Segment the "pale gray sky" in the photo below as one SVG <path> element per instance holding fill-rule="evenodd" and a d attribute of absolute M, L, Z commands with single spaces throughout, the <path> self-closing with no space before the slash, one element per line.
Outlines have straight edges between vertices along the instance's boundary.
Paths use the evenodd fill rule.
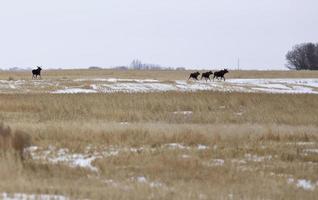
<path fill-rule="evenodd" d="M 318 42 L 318 0 L 166 0 L 26 0 L 0 0 L 0 68 L 19 67 L 30 67 L 36 65 L 41 65 L 52 68 L 61 67 L 113 66 L 127 65 L 134 59 L 138 58 L 144 62 L 176 67 L 181 66 L 196 68 L 216 68 L 220 66 L 235 67 L 237 63 L 237 58 L 240 57 L 242 68 L 284 69 L 286 52 L 295 44 L 309 41 Z"/>

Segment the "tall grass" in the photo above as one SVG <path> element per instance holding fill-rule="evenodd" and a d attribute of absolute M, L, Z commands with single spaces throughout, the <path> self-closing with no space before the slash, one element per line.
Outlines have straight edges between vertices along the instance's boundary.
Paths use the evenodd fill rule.
<path fill-rule="evenodd" d="M 318 96 L 314 95 L 254 94 L 233 93 L 203 92 L 188 93 L 166 92 L 167 93 L 137 94 L 95 94 L 87 95 L 83 94 L 67 95 L 40 94 L 36 95 L 21 94 L 17 95 L 11 94 L 0 96 L 0 118 L 7 121 L 12 122 L 17 120 L 27 122 L 66 121 L 81 120 L 86 121 L 101 120 L 105 122 L 154 122 L 207 124 L 216 123 L 271 123 L 297 125 L 303 125 L 318 124 L 318 117 L 314 108 L 318 108 Z M 192 114 L 186 115 L 175 113 L 177 111 L 192 111 Z"/>
<path fill-rule="evenodd" d="M 5 155 L 9 153 L 17 154 L 20 158 L 23 158 L 24 149 L 29 146 L 31 142 L 30 140 L 30 136 L 27 134 L 23 132 L 18 130 L 14 132 L 12 131 L 10 127 L 6 126 L 2 123 L 0 123 L 0 155 Z"/>
<path fill-rule="evenodd" d="M 317 154 L 305 151 L 318 148 L 318 119 L 316 111 L 318 107 L 318 95 L 261 94 L 204 92 L 186 93 L 169 92 L 165 93 L 137 94 L 77 94 L 71 95 L 35 94 L 0 94 L 0 119 L 12 128 L 0 125 L 0 151 L 4 152 L 0 158 L 0 192 L 15 192 L 61 194 L 77 199 L 239 199 L 316 199 L 318 190 L 305 190 L 296 186 L 297 180 L 305 179 L 315 183 L 318 179 L 317 169 L 318 158 Z M 109 148 L 119 149 L 119 154 L 96 159 L 92 164 L 97 168 L 97 172 L 82 168 L 73 168 L 64 163 L 53 164 L 49 162 L 33 160 L 29 158 L 20 159 L 21 150 L 30 144 L 30 140 L 44 152 L 50 151 L 54 154 L 58 154 L 58 148 L 67 148 L 73 153 L 84 153 L 88 147 L 92 147 L 90 156 Z M 166 145 L 172 143 L 181 144 L 189 148 L 179 149 L 167 148 Z M 198 145 L 206 145 L 209 149 L 199 150 Z M 223 165 L 214 164 L 215 160 L 224 160 Z M 293 178 L 296 182 L 288 184 L 288 178 Z M 29 137 L 16 130 L 23 130 Z M 181 111 L 192 111 L 186 115 Z M 138 151 L 128 151 L 132 148 Z M 140 182 L 137 177 L 142 177 Z"/>

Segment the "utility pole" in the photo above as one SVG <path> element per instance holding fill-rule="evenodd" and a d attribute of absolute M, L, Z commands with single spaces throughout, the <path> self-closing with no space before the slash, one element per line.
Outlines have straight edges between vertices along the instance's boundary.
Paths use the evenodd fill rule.
<path fill-rule="evenodd" d="M 237 63 L 237 70 L 240 70 L 240 58 L 238 58 Z"/>

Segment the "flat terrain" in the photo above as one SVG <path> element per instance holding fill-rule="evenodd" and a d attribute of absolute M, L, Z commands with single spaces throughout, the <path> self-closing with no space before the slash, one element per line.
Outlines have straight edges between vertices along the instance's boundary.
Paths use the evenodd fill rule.
<path fill-rule="evenodd" d="M 215 80 L 199 80 L 187 80 L 191 71 L 160 71 L 116 70 L 52 70 L 50 71 L 44 71 L 42 80 L 32 80 L 28 72 L 4 72 L 0 73 L 0 87 L 0 93 L 99 93 L 105 93 L 124 92 L 128 93 L 145 92 L 156 92 L 175 91 L 184 92 L 207 91 L 240 92 L 266 93 L 305 93 L 318 94 L 318 73 L 305 71 L 296 72 L 292 71 L 233 71 L 226 75 L 227 81 Z"/>
<path fill-rule="evenodd" d="M 43 81 L 30 81 L 26 73 L 17 73 L 1 72 L 2 84 L 7 84 L 10 75 L 11 82 L 24 80 L 33 85 L 29 89 L 23 86 L 22 91 L 10 88 L 0 94 L 0 119 L 4 124 L 0 129 L 0 199 L 172 199 L 316 199 L 318 192 L 318 95 L 314 94 L 315 85 L 310 86 L 318 77 L 317 72 L 281 72 L 241 71 L 230 73 L 226 83 L 215 83 L 224 88 L 231 80 L 250 79 L 303 80 L 299 86 L 311 88 L 311 94 L 263 93 L 267 91 L 250 92 L 201 90 L 183 92 L 178 90 L 130 92 L 120 91 L 88 93 L 51 93 L 52 91 L 65 90 L 64 86 L 83 89 L 92 90 L 91 85 L 126 83 L 123 79 L 129 79 L 128 83 L 137 83 L 142 84 L 150 80 L 156 80 L 163 84 L 172 83 L 186 79 L 189 72 L 161 71 L 156 74 L 154 71 L 77 70 L 49 71 L 43 73 Z M 267 82 L 265 88 L 274 89 L 279 84 L 292 88 L 297 86 L 289 83 Z M 41 87 L 47 82 L 62 84 L 63 88 L 52 86 Z M 198 84 L 202 86 L 206 83 L 192 83 L 188 85 Z M 110 83 L 110 79 L 117 81 Z M 31 196 L 35 194 L 43 196 Z M 19 151 L 23 147 L 23 152 Z"/>
<path fill-rule="evenodd" d="M 190 73 L 197 70 L 174 71 L 176 70 L 159 70 L 161 71 L 153 70 L 119 70 L 109 69 L 93 70 L 85 69 L 63 70 L 47 70 L 46 71 L 44 67 L 42 72 L 43 78 L 50 79 L 57 79 L 59 80 L 64 78 L 68 79 L 87 78 L 113 78 L 142 79 L 156 79 L 162 81 L 180 80 L 184 80 L 188 78 Z M 250 78 L 254 79 L 259 78 L 318 78 L 318 71 L 268 71 L 246 70 L 230 70 L 230 73 L 225 76 L 231 78 Z M 17 80 L 27 80 L 31 79 L 32 75 L 31 71 L 0 71 L 0 80 L 6 80 L 10 79 Z M 199 72 L 204 72 L 208 70 L 199 70 Z M 214 69 L 213 72 L 218 69 Z"/>

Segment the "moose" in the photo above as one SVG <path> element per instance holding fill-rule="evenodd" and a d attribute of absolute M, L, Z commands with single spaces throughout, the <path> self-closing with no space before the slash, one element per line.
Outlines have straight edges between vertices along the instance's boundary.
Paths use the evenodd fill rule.
<path fill-rule="evenodd" d="M 201 80 L 204 78 L 206 81 L 209 80 L 211 81 L 210 76 L 211 75 L 214 73 L 211 71 L 203 73 L 202 72 Z"/>
<path fill-rule="evenodd" d="M 188 80 L 192 78 L 192 79 L 197 80 L 198 80 L 198 78 L 200 74 L 200 72 L 196 71 L 198 72 L 191 73 L 188 79 Z"/>
<path fill-rule="evenodd" d="M 32 70 L 32 79 L 37 79 L 38 75 L 39 76 L 41 80 L 41 72 L 42 68 L 38 66 L 37 65 L 37 69 Z"/>
<path fill-rule="evenodd" d="M 216 72 L 214 72 L 213 82 L 215 77 L 216 78 L 219 79 L 220 77 L 222 81 L 222 77 L 223 78 L 225 82 L 225 77 L 223 76 L 227 73 L 228 73 L 230 72 L 226 69 L 221 70 Z"/>

